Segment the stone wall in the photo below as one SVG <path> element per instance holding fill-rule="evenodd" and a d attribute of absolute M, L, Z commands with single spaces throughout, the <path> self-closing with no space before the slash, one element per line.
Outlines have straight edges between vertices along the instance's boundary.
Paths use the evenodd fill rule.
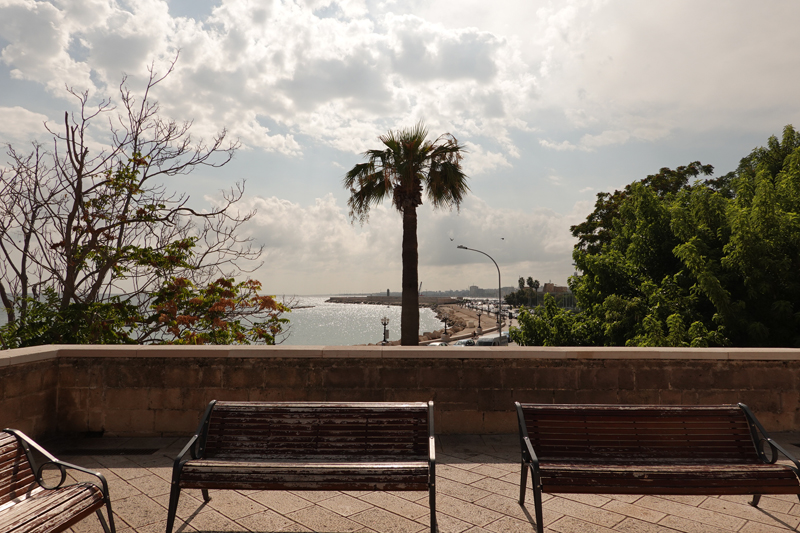
<path fill-rule="evenodd" d="M 38 350 L 16 350 L 15 364 L 8 364 L 7 358 L 0 357 L 0 429 L 7 427 L 18 429 L 32 436 L 38 436 L 52 432 L 56 426 L 57 404 L 58 369 L 56 360 L 49 352 L 43 353 Z"/>
<path fill-rule="evenodd" d="M 584 349 L 547 348 L 269 347 L 226 348 L 99 347 L 51 347 L 50 360 L 0 366 L 1 424 L 10 425 L 18 419 L 31 434 L 103 432 L 107 435 L 185 435 L 191 433 L 210 399 L 280 401 L 434 401 L 437 433 L 516 433 L 513 401 L 551 403 L 690 404 L 747 403 L 768 429 L 788 430 L 800 428 L 800 350 Z"/>

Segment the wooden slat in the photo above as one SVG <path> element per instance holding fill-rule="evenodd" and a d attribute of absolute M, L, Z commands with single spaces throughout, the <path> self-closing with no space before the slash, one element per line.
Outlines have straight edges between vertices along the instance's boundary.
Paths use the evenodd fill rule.
<path fill-rule="evenodd" d="M 35 477 L 30 464 L 22 448 L 14 435 L 0 431 L 0 505 L 20 496 L 27 492 L 35 482 Z"/>
<path fill-rule="evenodd" d="M 0 530 L 4 533 L 53 533 L 65 530 L 102 507 L 104 503 L 102 492 L 94 485 L 87 483 L 83 483 L 52 490 L 44 490 L 0 512 Z"/>
<path fill-rule="evenodd" d="M 427 403 L 400 404 L 380 403 L 301 403 L 291 404 L 264 402 L 217 402 L 211 414 L 204 453 L 206 457 L 231 457 L 238 455 L 250 457 L 259 453 L 284 455 L 288 457 L 299 454 L 312 455 L 325 455 L 334 452 L 341 456 L 377 455 L 416 456 L 426 454 L 428 444 Z"/>

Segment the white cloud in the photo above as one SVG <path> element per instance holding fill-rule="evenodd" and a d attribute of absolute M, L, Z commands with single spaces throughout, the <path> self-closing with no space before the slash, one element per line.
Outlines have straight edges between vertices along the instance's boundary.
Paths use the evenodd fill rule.
<path fill-rule="evenodd" d="M 19 106 L 12 107 L 0 107 L 0 138 L 10 141 L 24 142 L 32 139 L 48 137 L 44 124 L 48 119 L 45 115 L 31 111 Z"/>
<path fill-rule="evenodd" d="M 571 151 L 577 148 L 575 145 L 570 142 L 565 140 L 560 142 L 552 142 L 547 140 L 541 139 L 539 142 L 541 146 L 550 149 L 558 151 Z"/>
<path fill-rule="evenodd" d="M 502 153 L 485 150 L 481 145 L 475 144 L 467 141 L 465 144 L 467 151 L 464 162 L 464 171 L 470 177 L 483 175 L 501 167 L 511 167 L 510 163 Z"/>
<path fill-rule="evenodd" d="M 401 284 L 401 254 L 402 220 L 399 214 L 388 202 L 373 209 L 368 223 L 363 226 L 350 223 L 346 207 L 329 195 L 307 206 L 276 198 L 248 198 L 240 207 L 259 211 L 247 229 L 254 242 L 265 246 L 264 266 L 253 275 L 264 283 L 266 291 L 304 294 L 362 291 L 369 287 L 391 287 L 398 291 Z M 506 276 L 520 269 L 542 271 L 542 277 L 564 284 L 570 272 L 570 252 L 575 241 L 566 228 L 570 225 L 580 222 L 591 209 L 591 203 L 582 204 L 568 215 L 560 215 L 549 210 L 537 209 L 527 212 L 493 208 L 475 197 L 469 197 L 460 211 L 432 210 L 425 204 L 418 209 L 419 270 L 421 278 L 429 288 L 464 288 L 467 278 L 491 287 L 496 281 L 496 270 L 481 256 L 458 250 L 455 245 L 462 244 L 486 251 L 497 260 Z"/>

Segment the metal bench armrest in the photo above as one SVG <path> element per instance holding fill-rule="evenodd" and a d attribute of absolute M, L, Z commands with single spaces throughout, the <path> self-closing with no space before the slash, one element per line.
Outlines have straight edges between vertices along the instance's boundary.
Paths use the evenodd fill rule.
<path fill-rule="evenodd" d="M 786 450 L 771 438 L 763 426 L 757 419 L 747 405 L 740 403 L 738 404 L 744 413 L 750 426 L 754 444 L 759 455 L 765 463 L 774 463 L 777 461 L 779 452 L 792 462 L 796 473 L 800 474 L 800 463 Z M 762 442 L 766 442 L 771 447 L 771 459 L 768 460 L 763 450 Z"/>

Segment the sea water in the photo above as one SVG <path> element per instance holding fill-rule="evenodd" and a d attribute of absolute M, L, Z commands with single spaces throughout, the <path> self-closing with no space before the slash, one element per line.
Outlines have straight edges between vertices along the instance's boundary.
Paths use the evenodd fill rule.
<path fill-rule="evenodd" d="M 383 326 L 380 321 L 384 316 L 388 318 L 389 340 L 400 340 L 401 307 L 363 304 L 327 303 L 328 296 L 300 296 L 294 298 L 295 309 L 284 316 L 290 320 L 288 337 L 282 344 L 287 345 L 351 345 L 379 343 L 383 338 Z M 427 308 L 420 308 L 420 334 L 443 328 L 443 323 L 437 319 L 434 312 Z M 286 297 L 287 302 L 292 299 Z"/>

